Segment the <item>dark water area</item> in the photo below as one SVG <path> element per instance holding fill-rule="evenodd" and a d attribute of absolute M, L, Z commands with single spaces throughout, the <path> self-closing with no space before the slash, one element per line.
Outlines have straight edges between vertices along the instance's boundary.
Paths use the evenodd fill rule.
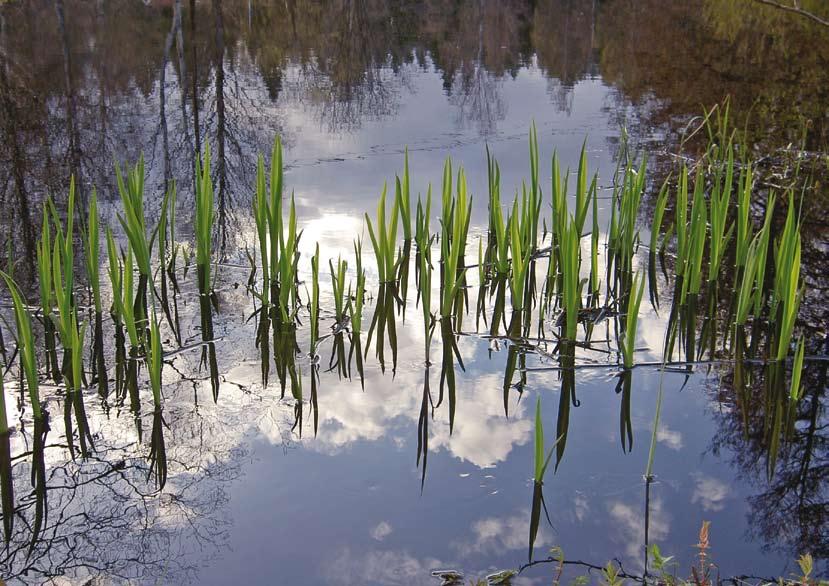
<path fill-rule="evenodd" d="M 64 384 L 53 384 L 42 361 L 41 399 L 51 418 L 45 438 L 34 419 L 12 351 L 14 319 L 4 288 L 1 305 L 6 403 L 11 428 L 8 451 L 16 498 L 14 532 L 0 555 L 0 576 L 8 583 L 95 584 L 440 584 L 431 572 L 450 568 L 476 579 L 540 559 L 559 546 L 567 559 L 602 566 L 614 558 L 632 575 L 644 574 L 646 540 L 690 573 L 702 521 L 711 521 L 711 554 L 720 576 L 790 576 L 799 555 L 810 552 L 823 576 L 829 568 L 829 435 L 826 326 L 829 109 L 829 26 L 750 0 L 659 0 L 393 2 L 36 0 L 0 3 L 0 261 L 36 300 L 36 249 L 46 197 L 65 212 L 69 175 L 76 179 L 80 209 L 96 190 L 101 218 L 125 248 L 113 163 L 146 158 L 147 222 L 156 225 L 167 187 L 177 184 L 177 241 L 193 249 L 195 152 L 210 144 L 216 203 L 213 243 L 219 312 L 213 316 L 215 372 L 201 362 L 203 333 L 194 265 L 180 283 L 181 344 L 165 331 L 164 412 L 155 412 L 143 365 L 139 405 L 101 399 L 91 385 L 82 395 L 94 448 L 86 459 L 70 454 L 79 442 Z M 650 174 L 639 220 L 645 242 L 658 186 L 682 158 L 698 156 L 703 133 L 682 143 L 704 111 L 726 100 L 760 171 L 757 217 L 770 193 L 790 178 L 781 168 L 794 159 L 815 178 L 802 194 L 804 302 L 799 327 L 808 340 L 802 396 L 782 444 L 777 443 L 778 404 L 764 393 L 765 366 L 751 361 L 740 370 L 726 354 L 661 371 L 673 282 L 660 274 L 662 307 L 654 310 L 645 296 L 639 318 L 636 369 L 620 370 L 612 318 L 596 326 L 601 349 L 579 348 L 570 376 L 562 373 L 554 339 L 538 339 L 539 315 L 532 315 L 532 335 L 495 334 L 476 316 L 478 279 L 472 275 L 463 325 L 446 338 L 437 327 L 425 365 L 424 327 L 413 276 L 391 310 L 396 332 L 380 358 L 364 336 L 384 297 L 362 214 L 373 213 L 385 180 L 391 187 L 408 151 L 414 194 L 438 191 L 445 157 L 463 165 L 473 199 L 468 259 L 487 236 L 487 147 L 501 165 L 502 202 L 509 203 L 529 174 L 527 135 L 533 121 L 538 129 L 544 216 L 549 216 L 550 158 L 555 150 L 563 166 L 576 170 L 584 143 L 590 171 L 598 174 L 597 222 L 605 239 L 617 163 L 626 151 L 648 155 Z M 251 210 L 258 153 L 268 153 L 277 134 L 285 146 L 285 184 L 295 195 L 299 229 L 299 281 L 304 304 L 316 244 L 322 257 L 321 344 L 313 358 L 307 318 L 295 333 L 300 395 L 279 384 L 279 360 L 257 347 L 257 304 L 245 290 L 257 234 Z M 369 286 L 363 322 L 364 373 L 352 361 L 354 337 L 337 329 L 326 259 L 345 258 L 354 277 L 353 241 L 362 234 Z M 566 449 L 556 455 L 544 483 L 546 513 L 534 541 L 529 539 L 533 505 L 533 434 L 537 398 L 549 442 L 566 433 Z M 457 344 L 456 390 L 442 402 L 444 351 L 450 337 Z M 525 568 L 512 584 L 549 584 L 556 572 L 555 563 Z M 160 491 L 148 454 L 162 434 L 168 478 Z M 105 310 L 105 352 L 112 386 L 116 377 L 114 336 Z M 802 0 L 801 8 L 829 18 L 823 2 Z M 655 441 L 654 478 L 645 481 L 652 435 Z M 491 320 L 498 303 L 486 292 L 482 301 Z M 564 569 L 565 581 L 588 569 L 574 564 Z M 438 231 L 439 196 L 433 203 L 432 231 Z M 263 382 L 262 361 L 271 363 L 270 381 Z M 635 258 L 644 267 L 649 257 L 643 246 Z M 662 415 L 652 434 L 659 395 Z"/>

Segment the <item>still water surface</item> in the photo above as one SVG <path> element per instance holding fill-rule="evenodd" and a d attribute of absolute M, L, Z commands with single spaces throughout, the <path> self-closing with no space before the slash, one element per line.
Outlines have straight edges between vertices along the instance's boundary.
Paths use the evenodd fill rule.
<path fill-rule="evenodd" d="M 473 198 L 473 240 L 486 231 L 486 145 L 499 158 L 505 202 L 528 176 L 527 131 L 533 119 L 538 127 L 544 185 L 553 151 L 575 168 L 583 141 L 602 190 L 610 188 L 625 126 L 633 149 L 665 161 L 686 122 L 729 94 L 738 113 L 754 104 L 763 122 L 749 127 L 768 152 L 797 138 L 804 120 L 808 149 L 826 146 L 829 42 L 821 28 L 737 1 L 710 0 L 681 3 L 607 1 L 333 2 L 85 2 L 7 2 L 0 10 L 3 226 L 25 274 L 46 193 L 62 197 L 69 172 L 76 174 L 83 197 L 97 187 L 103 216 L 114 227 L 119 208 L 111 161 L 147 156 L 150 216 L 158 209 L 165 182 L 178 182 L 180 231 L 191 232 L 193 145 L 212 142 L 219 211 L 215 244 L 224 262 L 218 272 L 221 310 L 215 324 L 221 385 L 215 405 L 197 351 L 178 353 L 165 371 L 165 413 L 169 479 L 160 495 L 147 477 L 146 454 L 152 415 L 147 393 L 142 442 L 128 409 L 102 408 L 92 390 L 85 400 L 97 450 L 87 462 L 69 460 L 61 417 L 62 397 L 55 392 L 46 403 L 53 415 L 46 453 L 49 492 L 47 523 L 29 558 L 23 522 L 14 546 L 0 554 L 0 573 L 15 582 L 106 580 L 137 583 L 430 584 L 432 569 L 457 568 L 470 577 L 526 564 L 532 488 L 532 438 L 535 401 L 540 396 L 549 437 L 561 415 L 561 383 L 553 361 L 536 352 L 526 352 L 526 384 L 503 391 L 510 343 L 493 344 L 468 316 L 458 347 L 466 368 L 460 372 L 452 433 L 446 404 L 427 410 L 428 463 L 416 465 L 425 379 L 438 389 L 440 366 L 424 367 L 422 323 L 411 286 L 405 320 L 399 315 L 397 365 L 380 366 L 370 350 L 363 383 L 326 371 L 332 338 L 323 343 L 315 410 L 306 397 L 302 422 L 275 380 L 263 387 L 250 300 L 243 292 L 247 275 L 245 249 L 254 245 L 255 231 L 249 211 L 255 159 L 279 133 L 286 144 L 286 184 L 296 193 L 304 268 L 319 241 L 322 259 L 345 256 L 353 267 L 352 238 L 365 233 L 362 212 L 373 210 L 384 181 L 393 181 L 408 147 L 414 194 L 438 183 L 445 156 L 465 167 Z M 763 434 L 744 434 L 726 365 L 700 365 L 692 374 L 667 372 L 649 507 L 648 539 L 689 568 L 701 521 L 710 520 L 714 559 L 722 575 L 787 576 L 797 555 L 808 550 L 824 562 L 828 554 L 826 363 L 807 367 L 808 393 L 792 439 L 773 478 L 767 478 Z M 543 523 L 534 547 L 537 559 L 559 545 L 567 557 L 601 565 L 616 557 L 631 574 L 644 570 L 645 470 L 660 374 L 656 366 L 635 369 L 630 400 L 632 443 L 619 428 L 624 398 L 617 391 L 617 368 L 578 369 L 565 455 L 544 486 L 552 526 Z M 660 361 L 667 317 L 648 308 L 640 323 L 640 361 Z M 197 307 L 182 300 L 185 344 L 200 337 Z M 548 583 L 554 568 L 540 564 L 512 581 L 516 584 Z M 15 469 L 25 511 L 35 506 L 27 495 L 28 460 L 21 457 Z M 312 388 L 306 328 L 299 330 L 304 389 Z M 27 452 L 27 433 L 13 435 L 12 454 Z M 581 363 L 615 364 L 615 356 L 587 354 Z M 372 256 L 365 255 L 370 284 L 378 279 Z M 600 205 L 600 225 L 606 225 L 609 211 Z M 331 307 L 331 292 L 323 289 L 323 307 Z M 26 412 L 9 419 L 30 423 Z M 437 335 L 431 361 L 440 356 Z"/>

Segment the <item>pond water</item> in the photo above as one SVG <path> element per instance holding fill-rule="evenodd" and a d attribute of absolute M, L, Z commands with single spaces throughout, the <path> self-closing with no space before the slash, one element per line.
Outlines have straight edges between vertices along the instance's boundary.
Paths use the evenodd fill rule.
<path fill-rule="evenodd" d="M 538 129 L 544 216 L 549 223 L 550 156 L 576 172 L 583 143 L 598 185 L 597 221 L 606 240 L 616 164 L 625 151 L 648 156 L 653 170 L 639 217 L 644 242 L 659 184 L 675 159 L 682 130 L 726 96 L 760 156 L 776 160 L 791 142 L 818 161 L 829 140 L 829 30 L 819 24 L 744 0 L 701 0 L 668 4 L 654 0 L 391 2 L 131 1 L 34 0 L 0 5 L 0 203 L 4 264 L 37 299 L 35 251 L 43 203 L 50 194 L 64 211 L 69 174 L 75 174 L 81 205 L 97 190 L 102 221 L 121 234 L 113 162 L 146 157 L 148 223 L 156 225 L 166 185 L 178 184 L 177 237 L 183 244 L 194 236 L 193 155 L 196 144 L 211 143 L 217 208 L 214 244 L 219 312 L 213 317 L 218 383 L 200 363 L 202 333 L 194 266 L 180 284 L 181 348 L 165 330 L 163 434 L 167 461 L 167 484 L 158 491 L 147 459 L 157 421 L 145 369 L 141 369 L 141 415 L 113 398 L 101 402 L 94 384 L 82 395 L 94 448 L 88 458 L 72 457 L 69 447 L 78 443 L 62 385 L 40 385 L 51 426 L 41 456 L 46 488 L 32 491 L 33 420 L 16 366 L 9 364 L 5 381 L 17 512 L 9 546 L 0 553 L 0 576 L 9 583 L 90 583 L 438 584 L 433 570 L 457 569 L 469 579 L 524 565 L 560 546 L 565 558 L 601 566 L 614 558 L 633 576 L 645 572 L 645 543 L 656 543 L 689 574 L 703 521 L 711 521 L 712 558 L 720 575 L 789 576 L 807 551 L 824 571 L 829 557 L 829 513 L 826 330 L 826 187 L 817 184 L 804 206 L 805 333 L 809 339 L 802 398 L 784 445 L 770 444 L 764 426 L 774 415 L 757 376 L 747 398 L 734 391 L 735 367 L 729 356 L 660 371 L 673 283 L 660 274 L 661 309 L 643 300 L 636 345 L 638 368 L 621 371 L 612 318 L 596 324 L 596 347 L 578 349 L 570 384 L 565 383 L 552 338 L 539 341 L 537 312 L 529 336 L 488 335 L 497 303 L 485 293 L 486 322 L 477 317 L 477 268 L 470 269 L 469 309 L 457 331 L 456 390 L 444 399 L 442 328 L 437 327 L 426 364 L 423 321 L 413 274 L 392 309 L 396 330 L 381 358 L 365 335 L 382 298 L 363 214 L 373 214 L 385 180 L 391 188 L 408 151 L 413 196 L 434 189 L 432 231 L 438 231 L 440 180 L 445 157 L 464 167 L 472 200 L 468 260 L 487 236 L 487 147 L 501 165 L 502 202 L 509 203 L 530 174 L 527 136 L 533 121 Z M 312 360 L 306 307 L 297 334 L 300 401 L 278 381 L 278 363 L 264 384 L 254 301 L 245 288 L 257 235 L 251 208 L 257 153 L 268 153 L 277 134 L 285 147 L 285 185 L 296 197 L 302 300 L 310 286 L 310 260 L 318 243 L 322 260 L 321 333 L 336 323 L 326 260 L 343 255 L 354 278 L 353 239 L 362 235 L 369 291 L 363 318 L 364 369 L 358 375 L 349 333 L 326 336 Z M 536 400 L 549 442 L 567 431 L 543 484 L 547 518 L 530 545 Z M 525 569 L 511 584 L 551 583 L 557 565 L 545 562 Z M 1 326 L 10 356 L 14 318 L 4 297 Z M 105 318 L 106 352 L 112 386 L 116 375 L 111 325 Z M 645 478 L 660 387 L 652 482 Z M 567 579 L 589 568 L 574 563 L 563 570 Z M 647 266 L 648 251 L 636 253 L 636 266 Z M 532 268 L 543 281 L 547 260 Z M 346 363 L 328 362 L 341 349 Z"/>

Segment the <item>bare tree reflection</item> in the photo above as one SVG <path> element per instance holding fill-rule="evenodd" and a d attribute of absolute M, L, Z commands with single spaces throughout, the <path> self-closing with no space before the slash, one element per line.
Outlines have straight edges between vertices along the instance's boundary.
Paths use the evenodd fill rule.
<path fill-rule="evenodd" d="M 767 403 L 762 397 L 749 397 L 751 408 L 747 409 L 745 402 L 717 413 L 720 428 L 710 446 L 714 454 L 727 453 L 744 476 L 753 479 L 759 492 L 749 498 L 748 527 L 750 536 L 761 541 L 767 549 L 783 550 L 793 556 L 808 552 L 825 563 L 829 556 L 829 435 L 827 425 L 827 392 L 829 388 L 829 367 L 820 361 L 806 365 L 803 385 L 807 392 L 798 404 L 794 424 L 778 456 L 773 477 L 768 481 L 766 461 L 770 446 L 764 425 Z M 764 393 L 763 385 L 754 385 L 757 395 Z M 824 340 L 822 344 L 824 353 L 829 342 Z"/>
<path fill-rule="evenodd" d="M 8 546 L 0 555 L 0 573 L 8 580 L 18 579 L 48 583 L 61 577 L 150 582 L 180 583 L 193 579 L 205 556 L 224 547 L 230 521 L 224 508 L 228 504 L 227 485 L 239 476 L 245 448 L 230 441 L 220 441 L 213 429 L 220 422 L 185 409 L 166 410 L 165 421 L 171 426 L 164 432 L 173 436 L 167 447 L 168 480 L 163 493 L 157 493 L 154 484 L 149 481 L 145 448 L 134 444 L 129 438 L 129 420 L 109 420 L 106 425 L 113 432 L 106 443 L 98 441 L 95 452 L 84 462 L 68 460 L 63 442 L 47 443 L 39 458 L 35 455 L 35 466 L 45 473 L 42 494 L 28 486 L 31 466 L 30 454 L 24 448 L 34 442 L 26 426 L 12 438 L 15 452 L 13 474 L 17 496 L 14 532 Z M 41 523 L 33 543 L 31 538 L 37 522 Z M 206 433 L 212 435 L 208 446 L 203 440 Z"/>

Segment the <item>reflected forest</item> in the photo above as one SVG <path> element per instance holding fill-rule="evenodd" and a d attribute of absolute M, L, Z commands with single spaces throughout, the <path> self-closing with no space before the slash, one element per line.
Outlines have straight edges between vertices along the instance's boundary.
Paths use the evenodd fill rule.
<path fill-rule="evenodd" d="M 0 584 L 396 584 L 819 585 L 829 580 L 829 279 L 829 8 L 818 0 L 570 0 L 530 1 L 8 0 L 0 6 Z"/>

